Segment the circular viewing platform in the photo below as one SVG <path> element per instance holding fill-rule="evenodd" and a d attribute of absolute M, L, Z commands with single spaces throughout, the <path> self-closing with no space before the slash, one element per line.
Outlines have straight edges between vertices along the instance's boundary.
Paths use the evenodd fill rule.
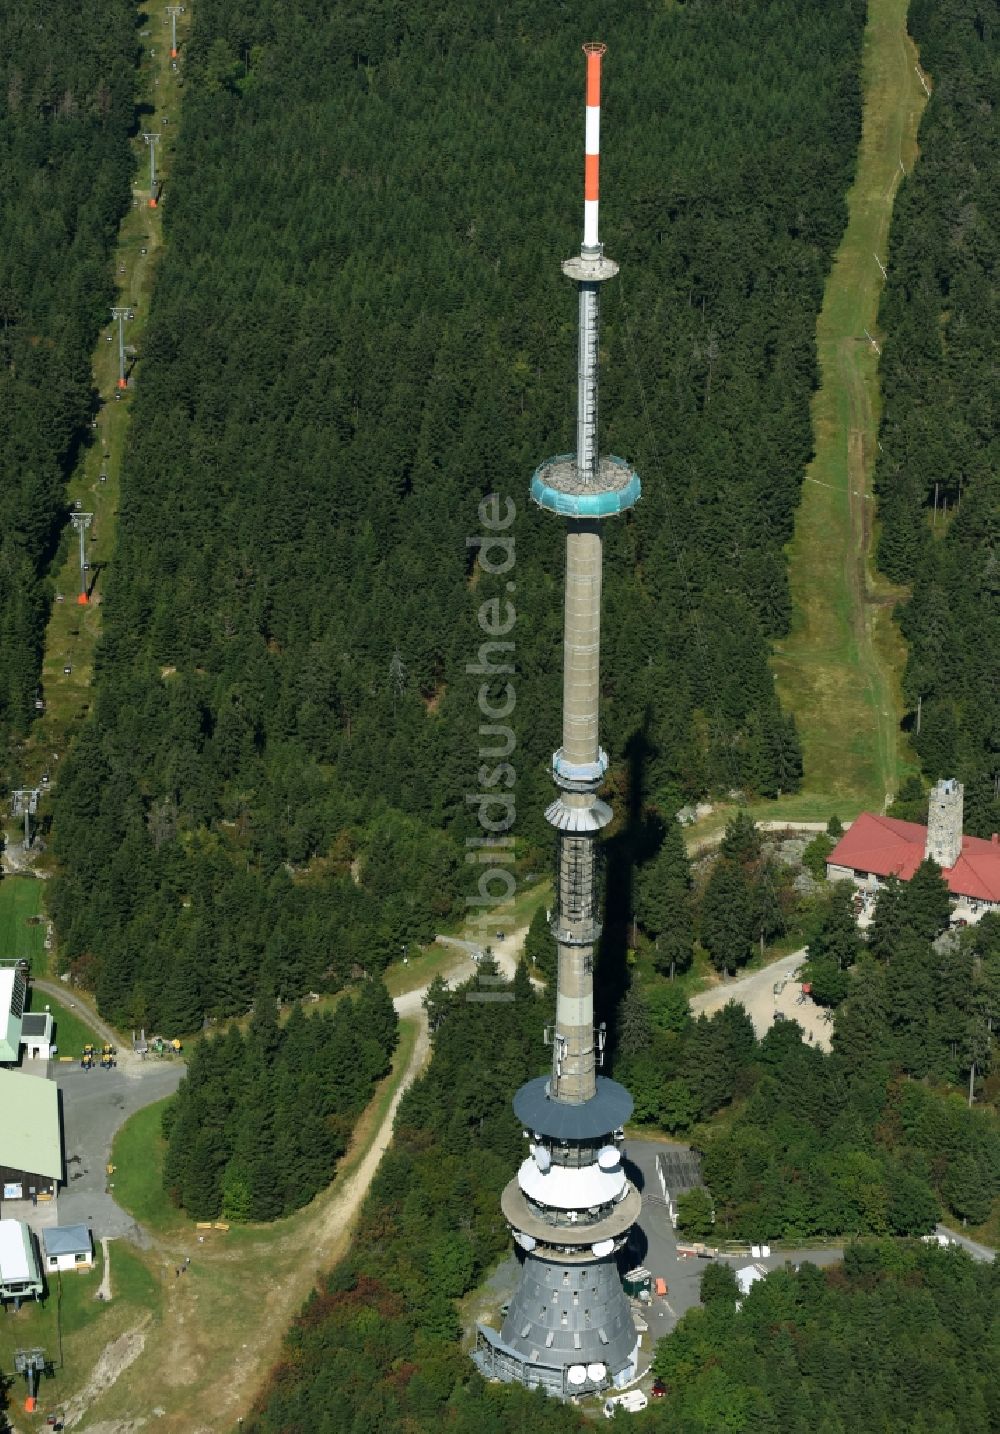
<path fill-rule="evenodd" d="M 639 475 L 625 460 L 614 456 L 600 458 L 596 476 L 591 479 L 580 474 L 574 454 L 556 456 L 542 463 L 531 478 L 530 496 L 541 508 L 562 516 L 578 518 L 597 518 L 620 514 L 633 508 L 642 493 Z"/>
<path fill-rule="evenodd" d="M 589 1217 L 582 1211 L 577 1221 L 571 1221 L 564 1212 L 553 1212 L 548 1219 L 527 1200 L 515 1177 L 505 1188 L 501 1197 L 501 1210 L 512 1229 L 530 1235 L 539 1245 L 578 1250 L 585 1259 L 594 1259 L 593 1245 L 607 1240 L 617 1240 L 635 1224 L 641 1211 L 641 1197 L 637 1189 L 629 1183 L 622 1198 L 597 1218 Z M 536 1256 L 545 1258 L 545 1249 L 535 1249 Z"/>

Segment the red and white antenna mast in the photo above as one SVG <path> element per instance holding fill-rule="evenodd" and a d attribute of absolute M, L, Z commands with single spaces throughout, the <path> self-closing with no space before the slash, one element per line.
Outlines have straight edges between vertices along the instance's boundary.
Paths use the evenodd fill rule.
<path fill-rule="evenodd" d="M 587 60 L 586 93 L 584 205 L 584 230 L 582 252 L 586 254 L 601 251 L 598 236 L 601 77 L 602 58 L 606 51 L 606 45 L 600 42 L 590 42 L 582 46 Z"/>

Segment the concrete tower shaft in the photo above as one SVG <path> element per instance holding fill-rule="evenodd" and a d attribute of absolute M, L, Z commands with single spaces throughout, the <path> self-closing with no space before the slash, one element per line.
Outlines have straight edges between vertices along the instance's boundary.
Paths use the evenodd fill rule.
<path fill-rule="evenodd" d="M 598 725 L 602 575 L 602 538 L 597 521 L 571 522 L 567 536 L 564 623 L 563 756 L 573 766 L 590 766 L 599 760 Z"/>

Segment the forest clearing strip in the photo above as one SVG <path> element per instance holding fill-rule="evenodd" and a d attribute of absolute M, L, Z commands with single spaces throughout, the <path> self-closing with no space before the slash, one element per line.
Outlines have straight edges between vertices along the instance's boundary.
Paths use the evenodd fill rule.
<path fill-rule="evenodd" d="M 892 602 L 903 594 L 874 573 L 871 558 L 872 524 L 871 479 L 878 428 L 879 392 L 876 322 L 892 208 L 897 185 L 916 160 L 918 124 L 926 97 L 914 69 L 916 50 L 906 31 L 907 0 L 870 0 L 863 54 L 864 95 L 862 133 L 855 179 L 847 197 L 849 220 L 829 277 L 816 330 L 820 381 L 812 406 L 815 454 L 806 477 L 788 556 L 794 618 L 789 636 L 776 644 L 772 664 L 783 705 L 794 713 L 804 749 L 804 791 L 791 801 L 799 816 L 852 815 L 863 805 L 880 808 L 896 789 L 906 759 L 899 742 L 900 678 L 905 656 L 902 640 L 891 619 Z"/>
<path fill-rule="evenodd" d="M 143 55 L 137 79 L 136 109 L 139 129 L 132 142 L 136 163 L 130 207 L 122 219 L 114 255 L 115 305 L 134 314 L 125 324 L 127 389 L 119 391 L 118 324 L 109 317 L 98 338 L 92 361 L 93 385 L 99 397 L 89 442 L 82 445 L 78 465 L 67 486 L 67 505 L 92 517 L 82 537 L 87 570 L 81 575 L 78 531 L 69 523 L 51 574 L 56 593 L 46 630 L 40 688 L 44 706 L 23 747 L 22 770 L 28 785 L 57 781 L 59 760 L 67 753 L 78 724 L 90 711 L 94 655 L 101 628 L 101 606 L 104 575 L 113 555 L 137 343 L 145 330 L 159 253 L 163 243 L 161 206 L 151 207 L 149 150 L 143 136 L 159 132 L 156 159 L 158 189 L 170 168 L 180 104 L 180 75 L 170 55 L 169 32 L 152 26 L 150 13 L 141 5 L 137 11 Z M 188 32 L 191 17 L 189 5 L 179 19 L 179 38 Z M 81 577 L 85 580 L 86 603 L 81 602 Z"/>

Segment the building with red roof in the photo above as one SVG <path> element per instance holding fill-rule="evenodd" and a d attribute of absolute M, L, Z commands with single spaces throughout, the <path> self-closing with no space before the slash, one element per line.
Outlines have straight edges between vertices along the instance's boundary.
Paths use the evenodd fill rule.
<path fill-rule="evenodd" d="M 938 783 L 931 792 L 927 826 L 868 812 L 861 813 L 831 852 L 827 862 L 828 880 L 853 880 L 863 891 L 874 893 L 889 875 L 908 882 L 927 855 L 937 860 L 954 901 L 953 921 L 977 922 L 987 911 L 1000 908 L 1000 836 L 994 834 L 989 840 L 962 834 L 963 787 L 952 779 Z"/>

